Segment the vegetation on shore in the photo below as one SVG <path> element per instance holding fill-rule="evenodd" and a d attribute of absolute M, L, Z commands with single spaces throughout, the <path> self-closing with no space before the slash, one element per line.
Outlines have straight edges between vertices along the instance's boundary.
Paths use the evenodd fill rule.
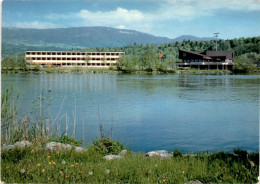
<path fill-rule="evenodd" d="M 167 159 L 151 158 L 147 158 L 141 153 L 135 153 L 128 151 L 124 158 L 109 161 L 104 159 L 103 154 L 95 149 L 95 146 L 91 145 L 86 152 L 79 153 L 74 150 L 63 152 L 59 151 L 47 152 L 34 146 L 22 149 L 16 149 L 9 151 L 3 151 L 1 155 L 2 159 L 1 168 L 1 180 L 7 183 L 98 183 L 185 183 L 198 180 L 203 183 L 256 183 L 257 179 L 259 166 L 258 153 L 253 153 L 249 154 L 245 151 L 240 150 L 236 150 L 232 153 L 219 152 L 208 155 L 207 154 L 185 155 L 177 154 L 179 155 Z"/>
<path fill-rule="evenodd" d="M 158 45 L 154 44 L 140 45 L 136 44 L 123 47 L 107 48 L 92 48 L 77 50 L 80 51 L 94 51 L 103 52 L 110 51 L 125 52 L 127 56 L 120 58 L 116 67 L 107 69 L 87 68 L 82 67 L 58 68 L 54 68 L 50 69 L 46 68 L 42 68 L 38 65 L 32 66 L 27 65 L 24 58 L 24 53 L 22 53 L 6 56 L 2 61 L 2 72 L 9 72 L 13 73 L 22 72 L 31 72 L 62 73 L 77 73 L 100 72 L 110 72 L 114 70 L 119 71 L 124 73 L 147 72 L 174 73 L 181 71 L 177 69 L 175 63 L 182 62 L 178 58 L 178 50 L 181 49 L 191 51 L 196 51 L 215 50 L 215 40 L 207 41 L 197 41 L 183 40 L 185 41 Z M 218 44 L 218 50 L 235 50 L 235 64 L 232 70 L 233 73 L 259 73 L 260 63 L 260 37 L 253 37 L 249 38 L 243 38 L 228 40 L 220 40 Z M 159 56 L 159 52 L 166 56 L 162 62 Z"/>

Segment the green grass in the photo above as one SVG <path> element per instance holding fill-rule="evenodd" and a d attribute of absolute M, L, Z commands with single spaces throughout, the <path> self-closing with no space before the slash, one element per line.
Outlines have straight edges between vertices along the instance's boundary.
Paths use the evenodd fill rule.
<path fill-rule="evenodd" d="M 73 150 L 66 152 L 48 152 L 38 149 L 34 146 L 26 149 L 17 149 L 10 151 L 3 151 L 1 157 L 2 157 L 1 170 L 1 180 L 8 183 L 184 183 L 190 181 L 194 181 L 198 180 L 204 183 L 253 183 L 257 182 L 259 166 L 259 153 L 250 154 L 245 158 L 246 151 L 237 151 L 235 155 L 222 152 L 209 155 L 205 154 L 198 154 L 195 156 L 177 156 L 169 159 L 147 158 L 141 153 L 133 153 L 129 151 L 123 158 L 110 161 L 103 159 L 102 153 L 96 151 L 93 146 L 89 147 L 88 151 L 82 153 L 78 153 Z M 254 167 L 251 166 L 253 161 Z"/>

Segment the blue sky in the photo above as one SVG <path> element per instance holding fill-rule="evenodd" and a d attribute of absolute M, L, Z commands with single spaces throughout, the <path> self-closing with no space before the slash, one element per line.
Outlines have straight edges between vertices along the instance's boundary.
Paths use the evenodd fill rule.
<path fill-rule="evenodd" d="M 2 3 L 2 26 L 7 27 L 36 28 L 40 29 L 47 28 L 81 27 L 94 26 L 104 26 L 125 29 L 135 30 L 159 36 L 163 36 L 173 38 L 183 35 L 192 35 L 200 37 L 212 37 L 214 32 L 220 32 L 220 38 L 225 39 L 244 37 L 260 36 L 260 0 L 4 0 Z"/>

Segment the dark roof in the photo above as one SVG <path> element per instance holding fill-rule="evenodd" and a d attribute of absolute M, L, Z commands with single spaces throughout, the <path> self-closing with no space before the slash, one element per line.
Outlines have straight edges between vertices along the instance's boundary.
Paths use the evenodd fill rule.
<path fill-rule="evenodd" d="M 189 51 L 181 50 L 180 48 L 180 51 L 193 54 L 196 55 L 201 56 L 205 59 L 212 59 L 206 55 L 199 53 L 201 52 L 193 51 Z"/>

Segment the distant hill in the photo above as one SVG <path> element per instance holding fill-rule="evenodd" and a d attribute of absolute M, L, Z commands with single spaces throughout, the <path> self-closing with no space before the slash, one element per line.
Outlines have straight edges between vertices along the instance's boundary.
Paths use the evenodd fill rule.
<path fill-rule="evenodd" d="M 68 50 L 85 48 L 106 47 L 119 47 L 128 45 L 139 44 L 157 44 L 168 43 L 177 41 L 190 40 L 203 40 L 214 39 L 212 38 L 199 38 L 194 36 L 188 35 L 181 36 L 174 39 L 163 37 L 154 36 L 150 34 L 139 32 L 134 30 L 118 29 L 107 27 L 98 26 L 100 27 L 76 27 L 68 28 L 46 29 L 17 28 L 12 28 L 2 27 L 2 53 L 5 55 L 21 52 L 28 50 Z"/>

